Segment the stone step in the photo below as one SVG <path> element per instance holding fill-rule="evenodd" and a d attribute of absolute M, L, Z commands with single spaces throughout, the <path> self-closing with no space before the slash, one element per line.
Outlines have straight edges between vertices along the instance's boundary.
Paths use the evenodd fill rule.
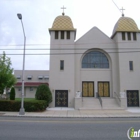
<path fill-rule="evenodd" d="M 83 97 L 82 104 L 82 108 L 81 106 L 80 110 L 91 109 L 101 109 L 101 106 L 98 99 L 96 98 L 89 98 Z"/>
<path fill-rule="evenodd" d="M 103 97 L 101 98 L 102 100 L 102 108 L 101 106 L 98 98 L 93 98 L 83 97 L 82 102 L 82 107 L 78 109 L 82 110 L 86 110 L 99 109 L 114 109 L 112 110 L 118 109 L 116 110 L 120 109 L 124 109 L 120 107 L 117 103 L 115 99 L 116 98 L 107 98 Z"/>
<path fill-rule="evenodd" d="M 117 103 L 115 99 L 116 98 L 102 98 L 102 105 L 103 109 L 122 109 Z"/>

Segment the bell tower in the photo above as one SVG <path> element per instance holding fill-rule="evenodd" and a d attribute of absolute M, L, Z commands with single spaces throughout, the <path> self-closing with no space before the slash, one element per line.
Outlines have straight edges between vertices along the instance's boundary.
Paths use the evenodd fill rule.
<path fill-rule="evenodd" d="M 133 19 L 129 17 L 125 17 L 123 11 L 122 13 L 122 17 L 120 17 L 116 24 L 115 24 L 111 39 L 112 38 L 115 41 L 116 45 L 116 54 L 118 62 L 118 67 L 117 65 L 118 72 L 119 84 L 119 91 L 121 92 L 131 88 L 131 82 L 125 82 L 128 81 L 133 81 L 133 83 L 136 83 L 138 82 L 135 82 L 137 77 L 137 72 L 135 71 L 139 71 L 137 66 L 135 65 L 137 64 L 139 63 L 139 54 L 137 53 L 133 53 L 140 50 L 139 44 L 140 40 L 140 31 L 136 23 Z M 134 66 L 135 66 L 135 70 L 134 71 Z M 120 10 L 124 10 L 123 8 Z M 129 77 L 132 76 L 131 78 Z M 133 73 L 133 77 L 132 75 Z"/>
<path fill-rule="evenodd" d="M 52 28 L 49 28 L 50 36 L 50 67 L 49 80 L 49 84 L 53 97 L 53 101 L 51 105 L 53 107 L 73 107 L 74 103 L 72 102 L 74 101 L 73 99 L 75 95 L 75 47 L 74 42 L 76 35 L 76 30 L 73 26 L 73 25 L 72 21 L 70 17 L 65 15 L 64 11 L 65 7 L 62 7 L 63 11 L 62 15 L 56 17 L 53 23 Z M 63 106 L 65 102 L 68 102 L 64 105 L 66 106 Z M 64 96 L 65 94 L 66 92 L 66 96 Z M 66 100 L 64 99 L 67 98 Z"/>

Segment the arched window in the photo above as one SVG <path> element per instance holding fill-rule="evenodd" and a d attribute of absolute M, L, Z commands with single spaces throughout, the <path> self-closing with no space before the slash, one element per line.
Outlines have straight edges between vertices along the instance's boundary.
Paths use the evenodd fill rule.
<path fill-rule="evenodd" d="M 104 53 L 97 51 L 90 51 L 89 53 L 85 54 L 85 55 L 82 60 L 82 68 L 109 68 L 109 63 L 108 59 Z"/>

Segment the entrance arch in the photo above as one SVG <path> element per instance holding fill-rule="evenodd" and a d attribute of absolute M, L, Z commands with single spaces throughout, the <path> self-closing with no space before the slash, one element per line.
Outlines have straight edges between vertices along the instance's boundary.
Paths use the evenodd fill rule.
<path fill-rule="evenodd" d="M 82 95 L 84 98 L 87 94 L 87 97 L 97 97 L 96 92 L 98 92 L 101 97 L 109 97 L 113 96 L 109 93 L 111 93 L 112 77 L 112 72 L 111 68 L 112 66 L 111 59 L 108 53 L 103 50 L 99 49 L 92 49 L 88 50 L 82 55 L 81 60 L 81 79 L 82 91 Z M 89 86 L 89 83 L 93 83 L 93 86 Z M 92 90 L 93 95 L 90 93 Z M 90 88 L 94 87 L 93 88 L 93 89 Z M 93 96 L 90 96 L 91 95 Z"/>

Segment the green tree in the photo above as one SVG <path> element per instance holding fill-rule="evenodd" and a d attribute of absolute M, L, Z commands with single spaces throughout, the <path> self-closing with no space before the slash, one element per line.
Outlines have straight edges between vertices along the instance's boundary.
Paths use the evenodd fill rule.
<path fill-rule="evenodd" d="M 48 86 L 46 85 L 42 85 L 44 84 L 40 85 L 39 85 L 36 92 L 35 97 L 37 100 L 46 100 L 49 106 L 49 102 L 50 104 L 52 101 L 52 94 Z"/>
<path fill-rule="evenodd" d="M 15 100 L 15 89 L 16 88 L 12 87 L 10 93 L 10 100 Z"/>
<path fill-rule="evenodd" d="M 7 57 L 4 51 L 2 55 L 0 55 L 0 94 L 3 94 L 4 90 L 5 89 L 10 88 L 16 83 L 16 79 L 14 75 L 13 74 L 13 69 L 11 67 L 11 62 L 10 58 Z"/>

